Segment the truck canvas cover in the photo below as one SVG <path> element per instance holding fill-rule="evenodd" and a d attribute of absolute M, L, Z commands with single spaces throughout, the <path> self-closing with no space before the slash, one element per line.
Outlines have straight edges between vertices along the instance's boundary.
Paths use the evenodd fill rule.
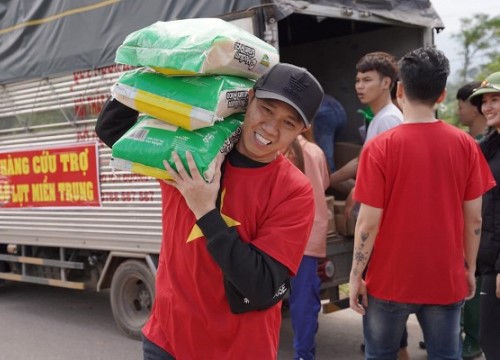
<path fill-rule="evenodd" d="M 212 17 L 264 7 L 274 9 L 275 19 L 279 20 L 295 12 L 318 16 L 339 17 L 356 20 L 396 22 L 410 25 L 440 28 L 444 26 L 428 0 L 330 0 L 308 1 L 280 0 L 238 0 L 216 1 L 207 0 L 179 1 L 151 0 L 146 1 L 124 0 L 84 0 L 76 1 L 54 0 L 19 0 L 0 3 L 0 61 L 2 68 L 0 75 L 0 84 L 4 84 L 76 71 L 90 70 L 114 64 L 115 51 L 128 34 L 157 21 L 201 17 Z"/>

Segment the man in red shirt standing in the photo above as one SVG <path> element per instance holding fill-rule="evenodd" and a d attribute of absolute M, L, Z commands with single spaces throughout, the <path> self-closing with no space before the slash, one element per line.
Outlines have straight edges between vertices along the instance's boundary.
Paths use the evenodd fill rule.
<path fill-rule="evenodd" d="M 213 181 L 207 183 L 198 171 L 192 154 L 188 152 L 186 156 L 189 167 L 185 168 L 178 155 L 174 156 L 175 170 L 165 160 L 165 166 L 174 181 L 161 182 L 163 225 L 162 245 L 156 277 L 155 298 L 150 318 L 143 330 L 143 352 L 145 360 L 244 359 L 276 359 L 281 321 L 281 301 L 289 286 L 289 279 L 297 272 L 313 224 L 314 210 L 314 194 L 308 179 L 279 152 L 309 128 L 323 98 L 323 91 L 318 81 L 306 69 L 279 62 L 257 81 L 249 92 L 249 100 L 239 140 L 224 162 L 218 157 Z M 113 99 L 106 103 L 97 120 L 96 132 L 109 147 L 136 122 L 138 113 Z"/>
<path fill-rule="evenodd" d="M 475 289 L 475 267 L 481 227 L 481 195 L 495 184 L 486 162 L 474 140 L 466 133 L 434 117 L 434 107 L 446 96 L 445 87 L 449 71 L 449 62 L 442 52 L 432 48 L 420 48 L 409 53 L 400 60 L 400 83 L 398 83 L 397 96 L 404 118 L 403 124 L 385 132 L 366 144 L 361 154 L 354 197 L 361 205 L 356 227 L 352 269 L 350 276 L 350 308 L 363 315 L 365 354 L 366 359 L 396 359 L 402 333 L 409 315 L 415 313 L 421 325 L 429 358 L 461 359 L 460 340 L 460 313 L 464 300 L 473 296 Z M 369 260 L 365 282 L 361 277 Z"/>

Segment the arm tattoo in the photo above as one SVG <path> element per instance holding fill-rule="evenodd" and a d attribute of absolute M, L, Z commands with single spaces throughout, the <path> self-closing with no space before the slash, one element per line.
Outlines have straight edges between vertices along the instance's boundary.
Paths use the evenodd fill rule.
<path fill-rule="evenodd" d="M 478 236 L 481 234 L 481 230 L 482 229 L 478 228 L 474 230 L 474 234 Z"/>
<path fill-rule="evenodd" d="M 353 253 L 353 261 L 355 265 L 355 267 L 353 270 L 353 274 L 357 276 L 359 273 L 357 267 L 360 266 L 365 267 L 368 261 L 368 252 L 363 250 L 366 244 L 367 239 L 368 239 L 370 234 L 366 232 L 361 232 L 360 236 L 361 238 L 361 242 L 358 248 L 355 249 Z"/>
<path fill-rule="evenodd" d="M 354 259 L 357 265 L 358 264 L 362 264 L 362 265 L 366 264 L 367 260 L 367 258 L 366 253 L 364 253 L 360 250 L 356 250 L 354 253 Z"/>

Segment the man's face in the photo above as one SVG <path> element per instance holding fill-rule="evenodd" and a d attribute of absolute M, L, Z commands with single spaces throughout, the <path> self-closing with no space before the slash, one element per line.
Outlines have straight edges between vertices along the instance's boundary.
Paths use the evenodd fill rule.
<path fill-rule="evenodd" d="M 390 79 L 386 77 L 382 77 L 376 70 L 371 70 L 366 72 L 358 72 L 356 76 L 355 84 L 355 88 L 358 98 L 362 104 L 369 105 L 379 99 L 390 86 Z"/>
<path fill-rule="evenodd" d="M 474 120 L 478 114 L 478 112 L 477 108 L 468 101 L 460 100 L 459 98 L 458 103 L 458 118 L 461 124 L 465 126 L 471 126 Z"/>
<path fill-rule="evenodd" d="M 303 120 L 297 111 L 289 105 L 279 100 L 265 99 L 259 99 L 254 96 L 253 89 L 249 94 L 249 103 L 243 124 L 241 137 L 236 146 L 238 151 L 242 154 L 255 161 L 266 163 L 270 162 L 276 158 L 278 152 L 286 149 L 299 134 L 306 130 Z"/>

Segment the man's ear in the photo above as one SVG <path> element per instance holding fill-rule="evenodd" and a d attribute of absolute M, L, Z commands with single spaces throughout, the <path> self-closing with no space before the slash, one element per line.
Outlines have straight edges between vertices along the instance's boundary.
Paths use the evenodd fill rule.
<path fill-rule="evenodd" d="M 389 90 L 391 89 L 391 85 L 392 81 L 390 77 L 384 76 L 382 79 L 382 84 L 384 88 L 385 89 L 389 89 Z"/>
<path fill-rule="evenodd" d="M 250 102 L 255 96 L 255 92 L 253 88 L 251 88 L 250 90 L 249 88 L 248 95 L 248 102 Z"/>
<path fill-rule="evenodd" d="M 397 81 L 396 86 L 397 86 L 396 91 L 396 96 L 397 98 L 401 98 L 403 97 L 404 89 L 403 84 L 399 81 Z"/>
<path fill-rule="evenodd" d="M 442 92 L 441 94 L 436 101 L 436 103 L 442 103 L 446 98 L 447 92 L 446 87 Z"/>
<path fill-rule="evenodd" d="M 307 125 L 309 126 L 304 126 L 301 131 L 300 134 L 302 134 L 312 129 L 311 124 Z"/>

